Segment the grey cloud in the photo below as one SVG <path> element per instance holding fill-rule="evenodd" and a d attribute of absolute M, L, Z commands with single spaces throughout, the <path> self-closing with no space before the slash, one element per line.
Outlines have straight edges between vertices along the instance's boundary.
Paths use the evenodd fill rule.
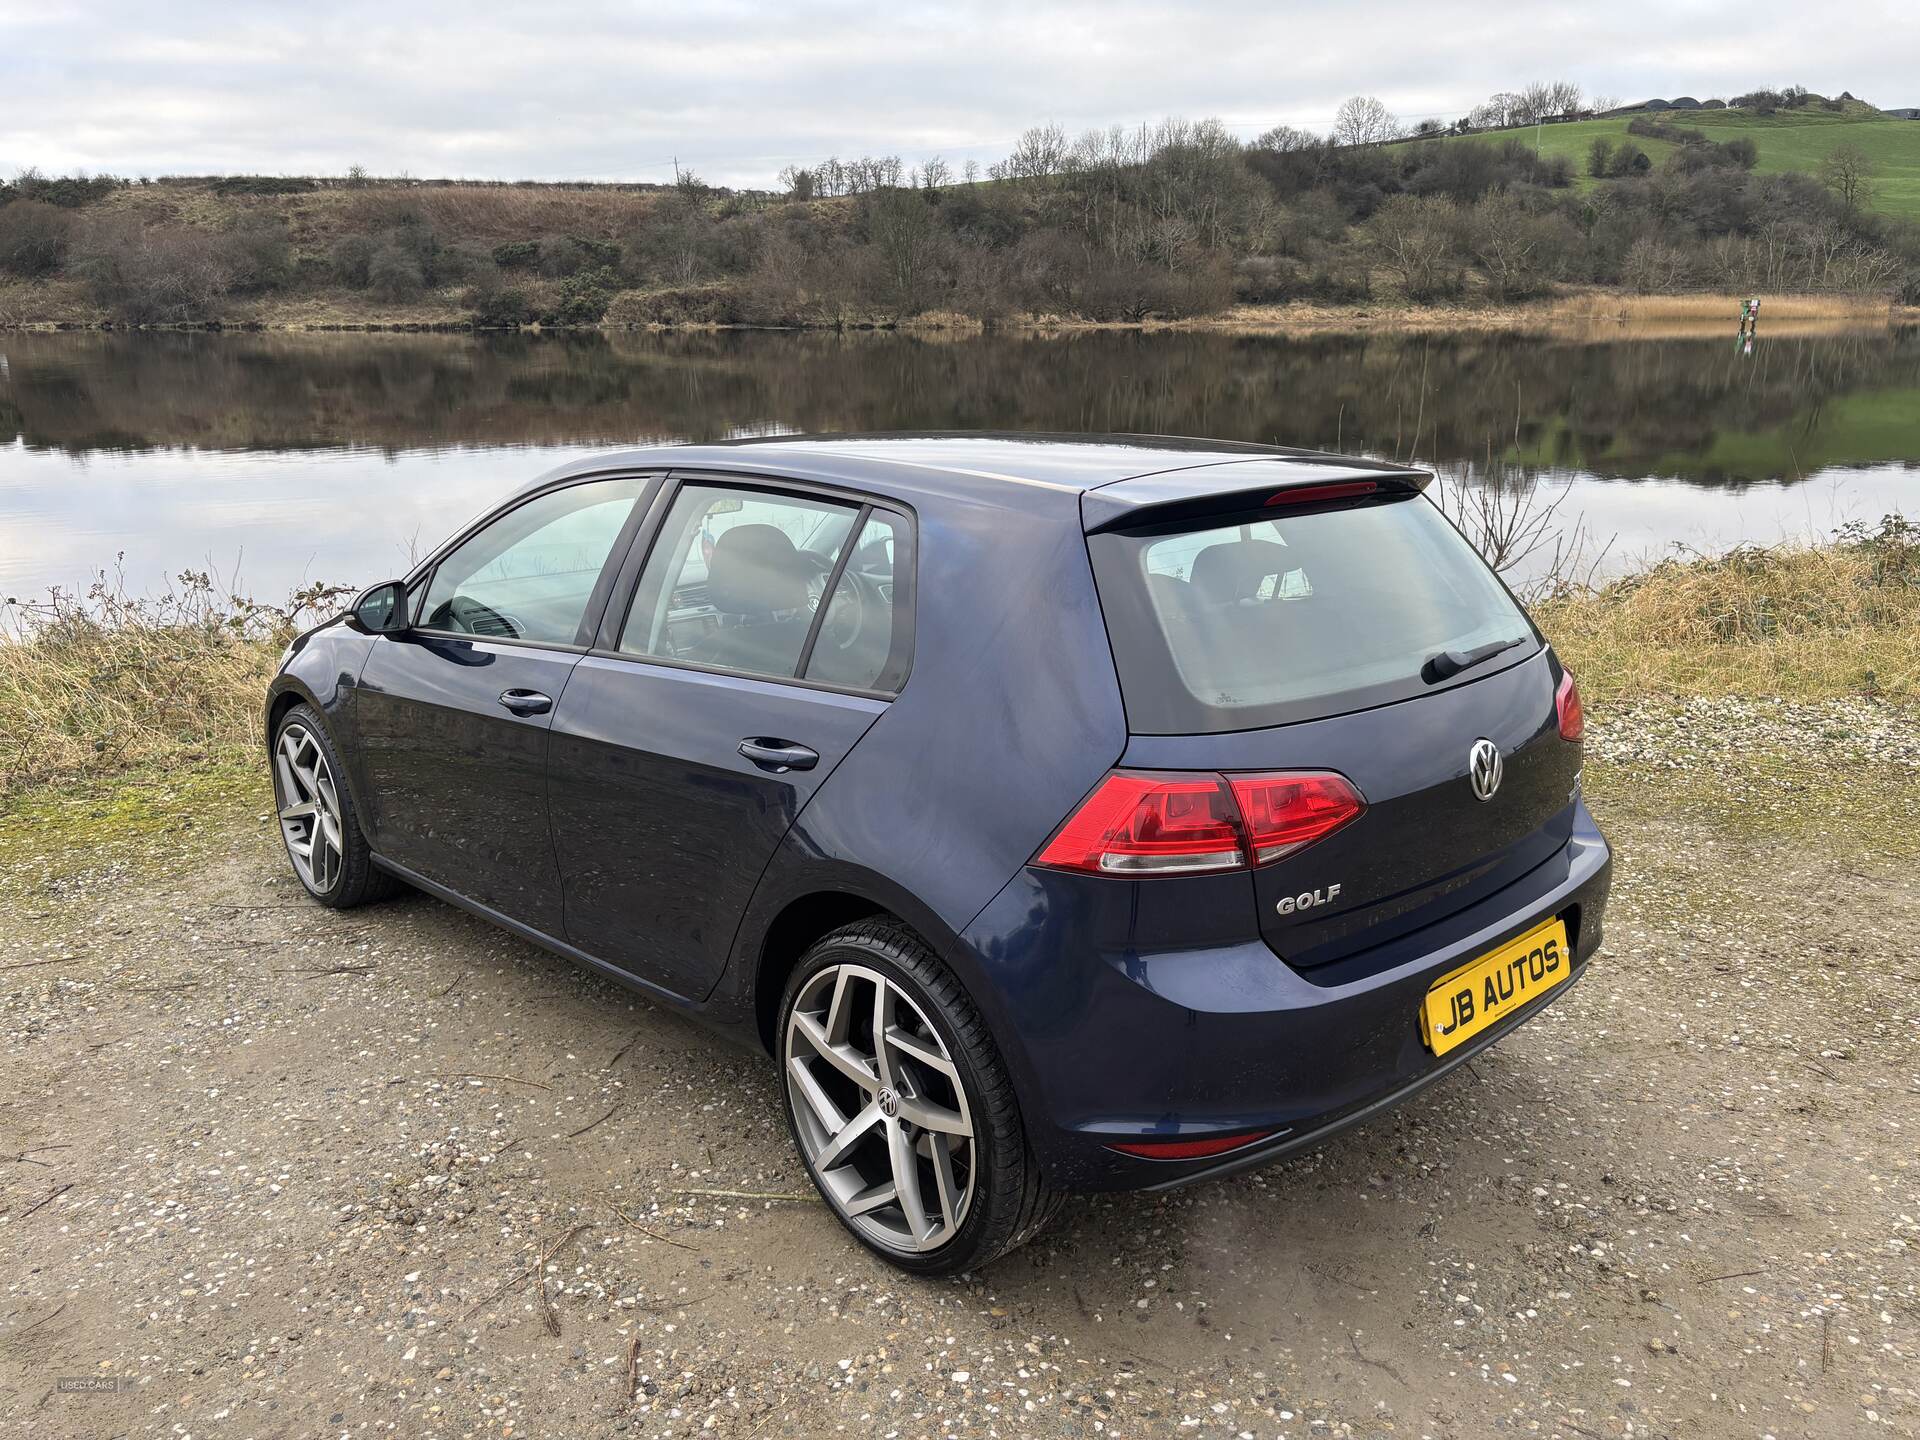
<path fill-rule="evenodd" d="M 900 6 L 744 1 L 672 7 L 566 0 L 537 7 L 427 4 L 136 4 L 107 0 L 62 14 L 41 3 L 0 0 L 0 167 L 84 168 L 134 174 L 368 169 L 469 176 L 664 179 L 675 157 L 717 183 L 765 184 L 786 161 L 871 151 L 991 158 L 1026 125 L 1054 120 L 1071 129 L 1174 115 L 1218 115 L 1248 133 L 1278 121 L 1323 128 L 1344 95 L 1373 92 L 1404 117 L 1456 115 L 1492 90 L 1559 75 L 1618 96 L 1731 93 L 1764 82 L 1847 89 L 1884 104 L 1920 104 L 1910 59 L 1920 52 L 1920 7 L 1871 2 L 1809 11 L 1788 3 L 1507 6 L 1390 0 L 1369 4 L 1045 0 Z"/>

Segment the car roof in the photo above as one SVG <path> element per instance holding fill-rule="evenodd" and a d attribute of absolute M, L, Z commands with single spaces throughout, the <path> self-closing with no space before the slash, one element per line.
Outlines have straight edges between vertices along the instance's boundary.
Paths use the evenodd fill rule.
<path fill-rule="evenodd" d="M 1383 471 L 1405 472 L 1404 468 L 1326 452 L 1232 441 L 1154 435 L 947 431 L 943 432 L 754 436 L 709 443 L 650 447 L 573 460 L 532 482 L 539 485 L 578 475 L 633 468 L 707 469 L 884 484 L 889 478 L 922 493 L 946 490 L 976 494 L 1005 484 L 1081 492 L 1146 476 L 1265 459 L 1301 466 L 1316 478 Z"/>

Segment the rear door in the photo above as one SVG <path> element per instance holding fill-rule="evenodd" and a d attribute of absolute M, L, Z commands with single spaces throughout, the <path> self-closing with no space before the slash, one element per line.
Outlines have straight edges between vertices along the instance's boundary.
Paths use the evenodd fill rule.
<path fill-rule="evenodd" d="M 1570 835 L 1581 751 L 1559 735 L 1555 697 L 1561 670 L 1516 602 L 1441 513 L 1409 485 L 1385 479 L 1275 488 L 1269 494 L 1221 497 L 1222 510 L 1121 526 L 1089 536 L 1132 731 L 1124 766 L 1225 772 L 1334 771 L 1355 786 L 1368 808 L 1344 827 L 1253 872 L 1256 924 L 1278 954 L 1304 970 L 1328 964 L 1459 911 L 1523 876 L 1563 847 Z M 1498 757 L 1498 783 L 1475 788 L 1471 756 L 1481 741 Z"/>
<path fill-rule="evenodd" d="M 720 976 L 740 918 L 761 874 L 802 808 L 904 683 L 911 650 L 912 530 L 906 513 L 833 492 L 694 476 L 678 479 L 660 499 L 617 592 L 592 653 L 579 662 L 555 715 L 549 773 L 554 844 L 564 888 L 566 938 L 587 952 L 680 995 L 703 999 Z"/>
<path fill-rule="evenodd" d="M 376 640 L 362 669 L 356 701 L 360 794 L 371 843 L 377 852 L 430 880 L 549 935 L 560 935 L 560 888 L 549 832 L 546 775 L 549 727 L 611 585 L 612 559 L 638 519 L 637 502 L 651 482 L 641 477 L 588 480 L 543 492 L 486 521 L 441 558 L 419 588 L 414 629 Z"/>

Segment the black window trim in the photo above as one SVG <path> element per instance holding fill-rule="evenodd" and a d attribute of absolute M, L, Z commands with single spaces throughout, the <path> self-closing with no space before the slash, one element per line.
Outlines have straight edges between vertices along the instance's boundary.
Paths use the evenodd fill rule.
<path fill-rule="evenodd" d="M 910 505 L 888 497 L 838 486 L 761 472 L 675 469 L 667 474 L 647 507 L 646 519 L 632 539 L 594 638 L 584 653 L 595 658 L 789 686 L 821 692 L 889 702 L 899 697 L 910 680 L 917 641 L 917 582 L 918 536 L 917 515 Z M 904 619 L 908 641 L 898 688 L 880 690 L 809 680 L 800 675 L 776 676 L 658 656 L 637 654 L 618 648 L 642 577 L 677 495 L 689 485 L 733 489 L 787 497 L 814 498 L 844 505 L 859 512 L 829 581 L 837 584 L 867 519 L 878 511 L 898 520 L 907 543 L 904 567 L 896 544 L 893 611 L 897 625 Z M 797 668 L 804 670 L 834 592 L 829 587 L 815 616 Z"/>
<path fill-rule="evenodd" d="M 435 638 L 444 638 L 577 655 L 588 655 L 620 572 L 621 563 L 650 512 L 667 472 L 623 469 L 568 476 L 520 494 L 469 523 L 411 571 L 406 580 L 412 612 L 409 634 Z M 423 623 L 424 600 L 441 563 L 469 540 L 523 506 L 554 493 L 579 486 L 623 479 L 641 482 L 630 511 L 613 540 L 589 595 L 573 640 L 567 643 L 511 637 L 488 636 L 429 627 Z"/>

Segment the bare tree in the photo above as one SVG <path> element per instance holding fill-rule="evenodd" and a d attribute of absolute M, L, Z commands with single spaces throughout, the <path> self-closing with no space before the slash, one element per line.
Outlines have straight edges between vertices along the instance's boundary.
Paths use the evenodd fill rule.
<path fill-rule="evenodd" d="M 1401 194 L 1388 198 L 1366 224 L 1370 240 L 1383 265 L 1396 275 L 1409 299 L 1426 300 L 1457 288 L 1460 252 L 1460 213 L 1452 201 L 1443 196 L 1417 196 Z"/>
<path fill-rule="evenodd" d="M 1380 100 L 1371 96 L 1354 96 L 1343 102 L 1337 110 L 1332 134 L 1335 143 L 1345 146 L 1379 143 L 1397 138 L 1400 130 L 1399 122 Z"/>
<path fill-rule="evenodd" d="M 1572 492 L 1570 485 L 1551 495 L 1541 494 L 1538 476 L 1499 462 L 1484 468 L 1469 462 L 1439 468 L 1439 505 L 1467 539 L 1526 602 L 1590 588 L 1612 542 L 1597 545 L 1584 517 L 1567 517 L 1561 512 Z"/>
<path fill-rule="evenodd" d="M 1866 153 L 1853 142 L 1842 142 L 1823 159 L 1818 170 L 1820 180 L 1838 196 L 1849 213 L 1856 213 L 1870 200 L 1872 167 Z"/>
<path fill-rule="evenodd" d="M 1293 153 L 1312 149 L 1324 143 L 1321 137 L 1310 131 L 1286 125 L 1278 125 L 1264 132 L 1252 142 L 1251 148 L 1275 151 L 1281 153 Z"/>
<path fill-rule="evenodd" d="M 923 187 L 930 190 L 939 190 L 952 182 L 952 168 L 942 157 L 935 155 L 927 160 L 921 168 L 920 182 Z"/>

